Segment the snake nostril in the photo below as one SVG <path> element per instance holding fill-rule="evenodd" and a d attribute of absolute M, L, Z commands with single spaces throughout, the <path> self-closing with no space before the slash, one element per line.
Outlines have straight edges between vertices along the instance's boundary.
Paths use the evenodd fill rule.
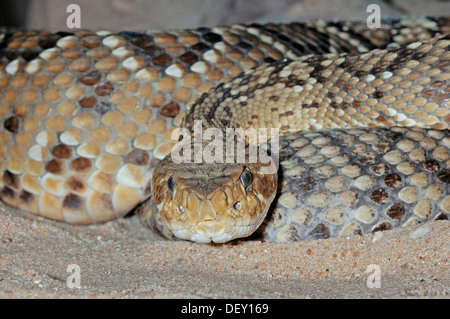
<path fill-rule="evenodd" d="M 239 210 L 241 208 L 241 204 L 238 200 L 238 202 L 236 202 L 233 206 L 235 210 Z"/>
<path fill-rule="evenodd" d="M 183 206 L 179 205 L 178 208 L 181 213 L 185 213 L 185 208 Z"/>

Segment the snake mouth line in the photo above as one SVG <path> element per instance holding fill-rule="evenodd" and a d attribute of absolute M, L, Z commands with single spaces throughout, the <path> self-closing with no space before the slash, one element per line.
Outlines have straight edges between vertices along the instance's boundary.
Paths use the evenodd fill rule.
<path fill-rule="evenodd" d="M 245 237 L 254 232 L 260 225 L 263 222 L 258 220 L 253 224 L 247 225 L 237 225 L 235 224 L 231 225 L 220 222 L 219 221 L 210 219 L 202 221 L 191 227 L 179 229 L 172 229 L 173 234 L 178 238 L 193 241 L 199 243 L 224 243 L 233 239 Z"/>

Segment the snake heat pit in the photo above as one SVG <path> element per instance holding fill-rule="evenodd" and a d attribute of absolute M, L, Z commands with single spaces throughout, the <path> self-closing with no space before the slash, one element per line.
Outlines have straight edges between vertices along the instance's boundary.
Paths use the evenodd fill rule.
<path fill-rule="evenodd" d="M 368 29 L 365 22 L 322 22 L 261 25 L 257 24 L 183 30 L 108 33 L 83 31 L 63 32 L 0 30 L 0 197 L 3 202 L 34 214 L 73 224 L 97 223 L 124 216 L 139 205 L 143 221 L 169 238 L 176 237 L 203 243 L 226 241 L 255 234 L 266 241 L 291 241 L 363 234 L 439 219 L 448 219 L 450 214 L 450 51 L 450 18 L 387 19 L 379 29 Z M 216 128 L 225 133 L 228 128 L 279 128 L 278 172 L 262 173 L 265 163 L 227 163 L 221 160 L 210 163 L 178 163 L 172 159 L 171 150 L 178 141 L 171 138 L 175 128 L 180 127 L 192 132 L 195 120 L 201 120 L 204 129 Z"/>

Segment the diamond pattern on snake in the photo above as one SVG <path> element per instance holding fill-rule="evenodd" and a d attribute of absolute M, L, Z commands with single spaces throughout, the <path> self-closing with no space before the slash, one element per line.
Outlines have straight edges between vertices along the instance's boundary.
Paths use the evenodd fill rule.
<path fill-rule="evenodd" d="M 111 33 L 106 31 L 53 32 L 0 29 L 0 199 L 7 204 L 37 215 L 72 224 L 98 223 L 124 216 L 138 206 L 144 222 L 169 238 L 179 238 L 202 243 L 221 242 L 249 236 L 269 241 L 291 241 L 366 234 L 438 219 L 448 219 L 450 212 L 450 143 L 449 68 L 450 20 L 444 17 L 386 19 L 379 30 L 368 29 L 364 22 L 316 22 L 260 25 L 256 24 L 180 30 Z M 263 173 L 266 163 L 175 163 L 170 153 L 178 141 L 171 136 L 180 127 L 192 132 L 196 120 L 202 120 L 203 129 L 215 128 L 225 133 L 228 128 L 277 128 L 280 132 L 277 173 Z"/>

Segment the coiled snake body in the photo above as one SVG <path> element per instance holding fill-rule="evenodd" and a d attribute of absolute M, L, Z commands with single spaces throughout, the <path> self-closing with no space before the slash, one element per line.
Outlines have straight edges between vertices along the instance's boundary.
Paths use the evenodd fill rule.
<path fill-rule="evenodd" d="M 144 219 L 170 237 L 169 229 L 178 237 L 200 242 L 222 242 L 249 235 L 267 218 L 258 231 L 268 241 L 285 241 L 367 233 L 434 219 L 448 219 L 450 204 L 449 66 L 449 20 L 445 18 L 388 20 L 375 32 L 359 22 L 312 23 L 281 25 L 240 25 L 207 29 L 113 33 L 80 31 L 75 33 L 23 32 L 0 31 L 0 133 L 1 199 L 6 203 L 36 214 L 70 223 L 85 224 L 121 217 L 152 195 L 154 200 L 142 208 Z M 191 129 L 195 119 L 201 119 L 206 127 L 275 127 L 281 130 L 279 175 L 258 173 L 258 165 L 174 164 L 168 155 L 176 141 L 170 139 L 174 128 L 180 125 Z M 394 42 L 400 44 L 383 51 L 377 49 Z"/>

